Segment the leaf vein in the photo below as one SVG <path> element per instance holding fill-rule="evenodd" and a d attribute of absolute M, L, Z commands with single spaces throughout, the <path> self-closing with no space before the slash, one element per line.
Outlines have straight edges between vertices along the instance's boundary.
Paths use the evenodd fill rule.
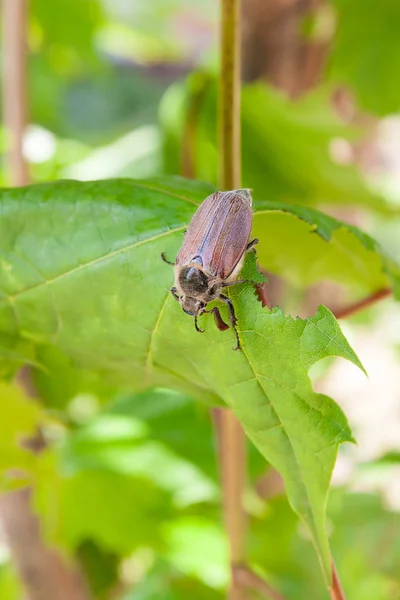
<path fill-rule="evenodd" d="M 14 300 L 19 297 L 27 293 L 52 284 L 57 281 L 61 280 L 70 275 L 85 269 L 93 265 L 109 259 L 135 248 L 171 234 L 185 229 L 185 226 L 181 226 L 156 235 L 134 243 L 114 251 L 107 253 L 71 269 L 64 273 L 57 275 L 51 279 L 48 279 L 16 293 L 6 296 L 5 299 L 10 299 Z"/>
<path fill-rule="evenodd" d="M 154 191 L 162 193 L 163 195 L 167 195 L 175 198 L 183 200 L 195 206 L 199 206 L 200 203 L 197 202 L 179 194 L 176 194 L 168 190 L 163 189 L 156 186 L 145 184 L 144 183 L 135 181 L 135 186 L 140 187 Z"/>

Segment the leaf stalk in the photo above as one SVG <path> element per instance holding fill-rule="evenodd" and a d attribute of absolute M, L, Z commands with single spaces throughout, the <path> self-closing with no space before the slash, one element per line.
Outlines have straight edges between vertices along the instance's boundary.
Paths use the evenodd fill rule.
<path fill-rule="evenodd" d="M 334 561 L 332 556 L 332 585 L 329 591 L 330 591 L 331 600 L 346 600 L 339 578 Z"/>
<path fill-rule="evenodd" d="M 334 314 L 337 319 L 347 318 L 365 309 L 370 307 L 379 301 L 388 297 L 392 294 L 392 290 L 389 288 L 384 288 L 359 301 L 352 304 L 346 307 L 341 308 L 334 311 Z"/>

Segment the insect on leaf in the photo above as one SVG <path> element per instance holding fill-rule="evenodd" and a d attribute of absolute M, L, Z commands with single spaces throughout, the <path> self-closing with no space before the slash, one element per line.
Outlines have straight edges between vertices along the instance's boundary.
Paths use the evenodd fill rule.
<path fill-rule="evenodd" d="M 94 183 L 63 182 L 4 191 L 0 194 L 0 345 L 10 351 L 2 355 L 7 368 L 12 368 L 12 355 L 32 357 L 36 348 L 54 346 L 77 365 L 97 371 L 133 389 L 155 384 L 177 389 L 203 401 L 228 404 L 235 411 L 246 432 L 258 449 L 283 475 L 291 505 L 309 526 L 327 581 L 331 578 L 329 549 L 325 528 L 325 508 L 331 475 L 339 444 L 353 439 L 346 418 L 333 400 L 314 391 L 307 372 L 313 364 L 328 356 L 340 356 L 362 367 L 330 311 L 320 306 L 315 316 L 302 320 L 285 315 L 278 307 L 270 311 L 260 305 L 252 285 L 244 284 L 228 289 L 236 310 L 243 352 L 233 352 L 234 336 L 232 330 L 218 332 L 211 314 L 200 317 L 203 336 L 194 331 L 193 323 L 169 293 L 174 271 L 159 258 L 163 250 L 173 261 L 182 243 L 183 233 L 198 204 L 213 191 L 207 185 L 174 178 L 145 181 L 109 181 Z M 285 223 L 306 225 L 293 230 L 295 247 L 302 249 L 294 270 L 303 268 L 307 248 L 316 239 L 320 242 L 318 263 L 327 267 L 314 277 L 335 278 L 346 249 L 348 263 L 358 264 L 360 275 L 356 286 L 372 291 L 379 285 L 398 285 L 398 266 L 388 262 L 375 243 L 355 229 L 329 219 L 317 211 L 298 213 L 284 205 L 259 205 L 254 220 L 259 240 L 259 257 L 269 258 L 278 274 L 282 265 L 276 258 L 282 248 L 271 245 L 271 231 L 264 219 L 279 215 L 282 238 Z M 250 280 L 256 276 L 255 256 L 249 253 L 242 275 Z M 340 246 L 335 241 L 335 230 L 347 232 Z M 227 307 L 221 306 L 222 318 L 228 323 Z M 326 235 L 327 222 L 331 233 Z"/>

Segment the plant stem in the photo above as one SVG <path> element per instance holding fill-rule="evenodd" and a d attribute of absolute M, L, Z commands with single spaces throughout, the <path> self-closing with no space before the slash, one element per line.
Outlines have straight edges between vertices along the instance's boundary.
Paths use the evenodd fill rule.
<path fill-rule="evenodd" d="M 30 600 L 56 599 L 61 600 L 90 600 L 91 595 L 83 576 L 75 565 L 68 562 L 59 554 L 46 546 L 43 540 L 40 523 L 31 506 L 31 490 L 27 488 L 5 493 L 0 496 L 0 519 L 13 562 L 24 590 L 24 597 Z M 27 123 L 27 25 L 28 19 L 27 0 L 3 0 L 2 5 L 3 32 L 2 43 L 3 67 L 3 119 L 7 137 L 7 145 L 5 155 L 6 176 L 9 183 L 14 186 L 27 185 L 29 178 L 27 165 L 23 153 L 23 139 Z M 29 372 L 25 366 L 20 370 L 17 380 L 26 393 L 27 397 L 34 395 Z M 41 448 L 43 441 L 39 434 L 25 442 L 25 448 L 35 452 Z"/>
<path fill-rule="evenodd" d="M 26 46 L 27 32 L 26 28 L 27 18 L 27 0 L 3 0 L 3 115 L 7 138 L 7 148 L 5 158 L 7 179 L 11 185 L 20 186 L 28 183 L 28 171 L 26 162 L 23 155 L 23 138 L 27 122 L 27 55 Z"/>
<path fill-rule="evenodd" d="M 239 189 L 241 176 L 240 129 L 240 0 L 221 0 L 221 64 L 219 97 L 220 173 L 220 189 Z"/>
<path fill-rule="evenodd" d="M 265 581 L 245 565 L 235 567 L 234 576 L 235 580 L 242 588 L 259 593 L 263 598 L 267 598 L 270 600 L 285 600 L 285 597 L 279 592 L 273 588 Z"/>
<path fill-rule="evenodd" d="M 219 102 L 219 136 L 220 168 L 219 189 L 226 190 L 240 188 L 240 169 L 241 165 L 240 146 L 240 0 L 221 0 L 221 56 Z M 246 441 L 242 427 L 231 411 L 219 409 L 216 416 L 219 444 L 219 455 L 222 484 L 224 517 L 229 543 L 231 571 L 232 575 L 231 586 L 228 596 L 229 600 L 239 600 L 242 596 L 242 588 L 233 578 L 235 566 L 244 561 L 245 547 L 246 516 L 242 504 L 242 499 L 246 475 Z"/>
<path fill-rule="evenodd" d="M 358 312 L 371 306 L 381 300 L 390 296 L 392 292 L 392 290 L 388 288 L 384 288 L 359 301 L 341 309 L 334 311 L 334 316 L 338 319 L 346 318 Z"/>
<path fill-rule="evenodd" d="M 332 556 L 331 563 L 332 561 L 332 585 L 329 591 L 330 591 L 331 600 L 346 600 L 339 578 L 334 561 Z"/>
<path fill-rule="evenodd" d="M 242 498 L 245 481 L 246 459 L 246 442 L 242 427 L 232 412 L 227 409 L 216 409 L 215 413 L 218 438 L 219 460 L 221 472 L 221 479 L 223 494 L 223 507 L 225 522 L 230 548 L 230 559 L 232 570 L 238 565 L 242 563 L 244 558 L 244 544 L 246 520 L 242 504 Z"/>

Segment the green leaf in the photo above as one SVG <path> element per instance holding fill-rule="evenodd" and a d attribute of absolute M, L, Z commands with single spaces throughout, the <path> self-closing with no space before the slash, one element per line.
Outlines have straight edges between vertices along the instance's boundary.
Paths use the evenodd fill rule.
<path fill-rule="evenodd" d="M 61 419 L 65 419 L 65 415 L 61 411 L 67 410 L 72 419 L 76 420 L 76 410 L 71 409 L 71 402 L 79 405 L 80 421 L 84 420 L 88 410 L 81 411 L 82 399 L 87 399 L 92 409 L 88 416 L 94 416 L 90 414 L 111 398 L 115 392 L 115 387 L 108 384 L 100 372 L 96 370 L 86 370 L 82 368 L 70 357 L 62 353 L 59 348 L 52 346 L 39 346 L 36 355 L 38 363 L 31 373 L 33 383 L 42 402 L 49 408 L 60 411 Z"/>
<path fill-rule="evenodd" d="M 346 145 L 356 137 L 357 131 L 344 125 L 334 113 L 326 90 L 318 90 L 302 99 L 294 102 L 265 85 L 258 84 L 244 88 L 242 99 L 242 127 L 243 185 L 254 189 L 255 197 L 263 197 L 268 199 L 316 206 L 339 205 L 356 205 L 386 213 L 396 212 L 397 208 L 390 205 L 383 197 L 369 189 L 362 176 L 353 164 L 339 164 L 332 156 L 331 150 L 333 143 L 339 139 Z"/>
<path fill-rule="evenodd" d="M 399 561 L 400 546 L 398 542 L 400 530 L 400 515 L 385 508 L 381 498 L 370 494 L 352 493 L 342 488 L 334 488 L 331 492 L 327 510 L 330 533 L 330 543 L 346 597 L 351 598 L 362 598 L 366 600 L 386 600 L 393 596 L 393 591 L 398 589 L 400 580 L 397 566 Z M 312 598 L 327 600 L 330 596 L 319 573 L 308 535 L 291 510 L 285 496 L 280 496 L 268 501 L 263 518 L 253 519 L 250 524 L 251 531 L 248 557 L 252 564 L 263 573 L 267 581 L 288 600 L 308 600 Z M 385 549 L 377 554 L 376 547 Z"/>
<path fill-rule="evenodd" d="M 348 85 L 355 93 L 358 102 L 361 107 L 381 116 L 396 112 L 400 109 L 400 102 L 397 83 L 395 75 L 400 69 L 400 39 L 398 34 L 400 26 L 400 3 L 396 0 L 383 0 L 379 2 L 366 2 L 362 0 L 332 0 L 338 14 L 338 24 L 330 63 L 331 75 L 335 82 Z"/>
<path fill-rule="evenodd" d="M 174 358 L 174 369 L 182 375 L 188 370 L 188 356 L 191 365 L 195 365 L 204 382 L 212 382 L 214 388 L 235 412 L 249 437 L 270 463 L 283 475 L 292 506 L 307 522 L 320 555 L 327 580 L 330 576 L 330 562 L 328 545 L 325 532 L 325 506 L 329 484 L 339 443 L 353 440 L 346 419 L 339 408 L 329 397 L 314 393 L 307 372 L 312 364 L 325 357 L 335 355 L 344 357 L 359 365 L 357 358 L 348 345 L 331 313 L 321 306 L 316 316 L 304 321 L 285 316 L 281 310 L 266 311 L 256 302 L 251 289 L 245 289 L 233 295 L 244 340 L 244 352 L 238 357 L 225 351 L 231 349 L 232 339 L 227 340 L 223 360 L 217 360 L 224 348 L 224 342 L 219 343 L 207 332 L 212 341 L 207 343 L 192 341 L 184 321 L 178 318 L 172 334 L 164 324 L 159 326 L 154 342 L 154 354 L 157 358 L 157 365 L 167 369 L 168 349 L 172 347 L 174 335 L 181 339 L 179 355 Z M 252 271 L 245 271 L 243 276 L 249 276 Z"/>
<path fill-rule="evenodd" d="M 50 0 L 33 0 L 30 7 L 31 13 L 31 19 L 35 25 L 36 33 L 42 41 L 45 49 L 48 53 L 54 69 L 68 69 L 80 63 L 84 59 L 94 62 L 96 57 L 93 45 L 93 38 L 96 31 L 102 23 L 102 14 L 101 3 L 94 1 L 82 3 L 78 0 L 60 0 L 56 5 Z"/>
<path fill-rule="evenodd" d="M 149 432 L 149 437 L 164 444 L 174 453 L 186 459 L 207 475 L 209 479 L 216 482 L 220 481 L 216 457 L 215 432 L 208 407 L 201 403 L 195 403 L 191 397 L 172 390 L 157 388 L 140 393 L 121 396 L 109 405 L 105 414 L 114 414 L 130 416 L 145 422 Z M 258 451 L 251 445 L 248 451 L 248 465 L 249 475 L 253 480 L 265 473 L 265 461 Z"/>
<path fill-rule="evenodd" d="M 369 466 L 380 465 L 385 465 L 392 466 L 400 464 L 400 451 L 389 451 L 378 458 L 365 464 L 365 467 L 368 468 Z"/>
<path fill-rule="evenodd" d="M 171 512 L 167 497 L 146 479 L 125 476 L 111 471 L 96 469 L 85 469 L 72 474 L 60 473 L 60 465 L 54 456 L 49 456 L 49 462 L 53 461 L 53 468 L 49 468 L 45 476 L 38 478 L 35 488 L 34 502 L 36 511 L 40 514 L 42 526 L 46 537 L 50 542 L 70 551 L 77 548 L 87 540 L 91 540 L 106 550 L 125 555 L 140 547 L 148 545 L 160 549 L 163 544 L 160 533 L 160 527 L 164 519 L 170 518 Z M 80 507 L 77 511 L 77 501 Z"/>
<path fill-rule="evenodd" d="M 159 258 L 163 250 L 173 260 L 181 243 L 183 232 L 197 205 L 211 191 L 209 186 L 174 178 L 146 182 L 116 181 L 97 183 L 65 182 L 4 191 L 1 196 L 0 236 L 2 252 L 1 259 L 0 342 L 17 351 L 29 340 L 33 346 L 53 345 L 83 367 L 100 371 L 131 387 L 160 384 L 188 393 L 193 397 L 212 402 L 223 401 L 234 409 L 250 438 L 267 460 L 283 474 L 292 506 L 308 524 L 321 559 L 326 579 L 330 580 L 330 556 L 325 530 L 325 507 L 330 479 L 339 443 L 353 440 L 344 414 L 331 399 L 313 391 L 308 372 L 311 366 L 326 356 L 341 356 L 361 366 L 328 308 L 320 307 L 315 316 L 304 321 L 287 316 L 278 308 L 269 311 L 261 307 L 251 286 L 241 285 L 230 293 L 236 308 L 243 345 L 243 352 L 232 352 L 233 332 L 220 333 L 206 315 L 202 319 L 207 332 L 201 336 L 194 330 L 193 323 L 169 294 L 173 273 Z M 379 284 L 388 284 L 398 276 L 395 266 L 391 271 L 372 240 L 355 229 L 348 229 L 348 238 L 343 243 L 347 260 L 356 262 L 361 274 L 357 283 L 372 291 Z M 334 261 L 329 249 L 339 224 L 316 211 L 303 211 L 298 215 L 312 223 L 313 235 L 308 227 L 295 233 L 298 247 L 306 247 L 315 238 L 321 240 L 320 251 L 326 253 L 324 277 L 331 277 L 343 262 L 343 250 Z M 276 256 L 285 249 L 271 249 L 270 233 L 263 220 L 269 212 L 302 224 L 293 208 L 261 205 L 263 209 L 255 214 L 255 227 L 260 233 L 260 257 L 266 248 Z M 243 275 L 251 279 L 257 276 L 254 254 L 249 254 Z M 109 468 L 124 467 L 121 454 L 103 454 Z M 223 306 L 223 318 L 229 319 Z"/>
<path fill-rule="evenodd" d="M 331 108 L 328 90 L 318 90 L 299 100 L 293 101 L 263 83 L 244 86 L 242 92 L 242 185 L 253 189 L 255 197 L 266 198 L 270 200 L 316 206 L 321 205 L 353 205 L 362 206 L 386 214 L 398 214 L 399 209 L 368 187 L 361 174 L 353 164 L 340 164 L 333 159 L 331 149 L 335 141 L 340 141 L 346 145 L 362 133 L 343 124 Z M 160 119 L 165 135 L 164 165 L 169 173 L 182 172 L 182 144 L 191 153 L 196 177 L 216 183 L 218 179 L 217 122 L 217 92 L 213 78 L 195 72 L 186 82 L 174 84 L 166 93 L 161 104 Z"/>
<path fill-rule="evenodd" d="M 166 554 L 167 558 L 183 573 L 188 576 L 194 576 L 211 588 L 224 590 L 229 581 L 229 566 L 227 542 L 222 527 L 215 524 L 203 518 L 186 517 L 181 519 L 177 519 L 169 524 L 165 525 L 164 530 L 168 548 Z"/>
<path fill-rule="evenodd" d="M 399 590 L 400 580 L 398 566 L 400 558 L 400 516 L 397 511 L 390 510 L 381 496 L 369 493 L 348 493 L 344 490 L 334 490 L 328 506 L 328 517 L 333 529 L 331 538 L 333 552 L 336 559 L 336 565 L 341 575 L 343 585 L 349 597 L 370 600 L 385 600 L 392 597 L 394 590 Z M 371 548 L 382 548 L 382 552 L 377 552 Z"/>
<path fill-rule="evenodd" d="M 163 389 L 155 389 L 136 394 L 132 394 L 121 397 L 109 405 L 106 414 L 111 416 L 118 415 L 138 419 L 146 424 L 151 439 L 163 444 L 175 454 L 195 465 L 214 482 L 219 481 L 215 451 L 214 431 L 208 407 L 202 404 L 195 403 L 191 397 L 171 390 Z M 261 474 L 261 465 L 258 464 L 258 474 Z M 265 461 L 262 462 L 265 469 Z"/>
<path fill-rule="evenodd" d="M 258 254 L 261 264 L 266 265 L 269 271 L 283 276 L 300 287 L 324 280 L 331 279 L 356 290 L 362 294 L 367 294 L 386 287 L 392 287 L 394 295 L 400 300 L 400 270 L 398 264 L 386 255 L 375 240 L 357 228 L 339 221 L 313 208 L 268 201 L 255 201 L 254 232 L 261 240 L 268 231 L 268 243 L 260 244 Z"/>
<path fill-rule="evenodd" d="M 224 594 L 204 584 L 194 577 L 189 577 L 179 571 L 174 564 L 169 564 L 159 558 L 155 565 L 146 575 L 141 582 L 136 583 L 131 591 L 124 595 L 122 600 L 153 600 L 157 598 L 164 600 L 186 600 L 190 598 L 194 600 L 222 600 Z M 189 540 L 190 544 L 186 549 L 189 554 L 196 549 L 197 539 L 193 537 Z M 211 572 L 215 571 L 212 561 L 213 555 L 209 559 L 209 565 Z M 203 563 L 208 555 L 207 551 L 201 558 Z M 218 556 L 218 562 L 221 562 Z"/>
<path fill-rule="evenodd" d="M 104 469 L 132 477 L 139 477 L 149 481 L 173 497 L 174 505 L 183 506 L 198 502 L 210 501 L 218 498 L 218 489 L 215 483 L 206 476 L 193 464 L 185 458 L 179 456 L 165 445 L 159 442 L 145 439 L 146 429 L 143 423 L 130 417 L 106 414 L 96 418 L 89 424 L 69 436 L 62 453 L 66 468 L 73 471 L 84 468 Z"/>
<path fill-rule="evenodd" d="M 77 553 L 77 557 L 93 596 L 97 600 L 107 600 L 111 596 L 113 591 L 119 582 L 119 558 L 117 554 L 105 551 L 91 541 L 85 541 L 79 547 Z"/>

